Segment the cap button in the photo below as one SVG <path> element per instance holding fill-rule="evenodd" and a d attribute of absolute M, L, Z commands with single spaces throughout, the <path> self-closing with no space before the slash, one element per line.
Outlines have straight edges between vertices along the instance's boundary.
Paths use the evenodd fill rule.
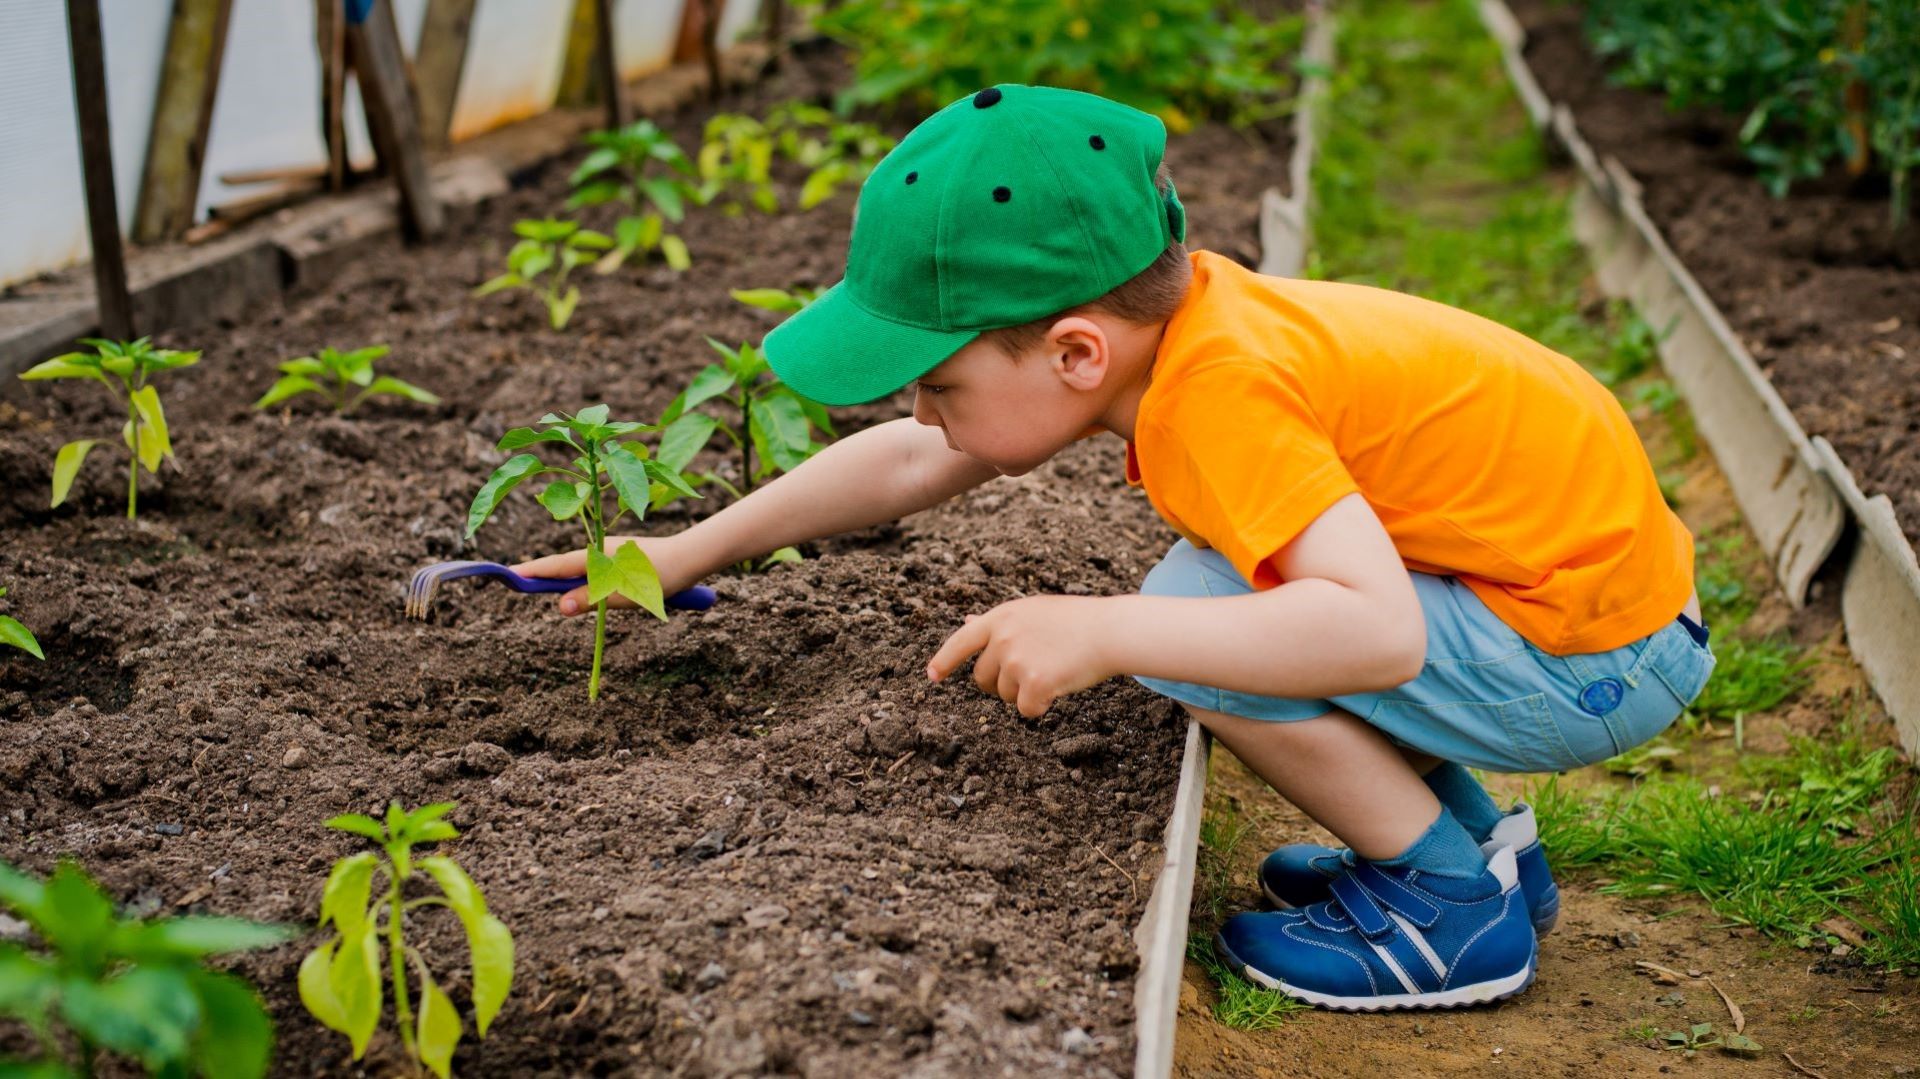
<path fill-rule="evenodd" d="M 972 99 L 974 107 L 983 109 L 998 103 L 1002 98 L 1002 90 L 990 87 L 977 92 Z"/>

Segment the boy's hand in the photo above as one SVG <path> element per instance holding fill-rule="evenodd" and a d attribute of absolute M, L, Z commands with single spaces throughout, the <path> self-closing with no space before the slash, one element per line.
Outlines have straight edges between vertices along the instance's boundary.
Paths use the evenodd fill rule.
<path fill-rule="evenodd" d="M 663 594 L 670 595 L 686 587 L 685 583 L 678 582 L 664 560 L 670 558 L 671 537 L 608 536 L 603 543 L 603 551 L 610 556 L 621 546 L 631 542 L 640 543 L 644 552 L 660 574 Z M 510 566 L 516 572 L 527 577 L 582 577 L 586 575 L 586 551 L 581 549 L 542 557 Z M 558 605 L 562 614 L 570 617 L 580 615 L 592 610 L 586 585 L 561 594 Z M 637 605 L 618 592 L 608 597 L 608 607 L 612 609 L 633 608 Z"/>
<path fill-rule="evenodd" d="M 1034 596 L 1005 603 L 981 615 L 968 616 L 963 626 L 948 638 L 926 667 L 930 678 L 937 683 L 958 668 L 968 657 L 978 653 L 973 678 L 982 690 L 1015 705 L 1024 717 L 1036 718 L 1044 714 L 1055 699 L 1091 686 L 1115 674 L 1105 657 L 1103 629 L 1114 612 L 1100 608 L 1105 599 L 1096 597 Z"/>

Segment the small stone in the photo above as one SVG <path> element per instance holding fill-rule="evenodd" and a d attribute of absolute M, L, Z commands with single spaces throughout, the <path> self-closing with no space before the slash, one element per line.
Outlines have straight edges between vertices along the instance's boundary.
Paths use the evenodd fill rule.
<path fill-rule="evenodd" d="M 1068 1029 L 1061 1037 L 1061 1051 L 1074 1055 L 1083 1056 L 1093 1055 L 1098 1049 L 1096 1041 L 1085 1029 L 1076 1026 Z"/>
<path fill-rule="evenodd" d="M 297 745 L 289 748 L 283 756 L 281 763 L 282 767 L 288 769 L 299 769 L 307 767 L 311 762 L 311 756 L 305 748 Z"/>
<path fill-rule="evenodd" d="M 726 982 L 728 978 L 728 973 L 724 967 L 717 962 L 710 962 L 699 971 L 695 978 L 695 985 L 697 989 L 704 991 L 711 990 Z"/>
<path fill-rule="evenodd" d="M 474 741 L 464 746 L 461 752 L 461 765 L 464 770 L 477 775 L 497 775 L 511 766 L 513 762 L 512 755 L 504 748 L 493 743 Z"/>
<path fill-rule="evenodd" d="M 158 823 L 153 826 L 153 831 L 161 835 L 174 836 L 178 836 L 184 834 L 184 828 L 182 825 L 173 823 Z"/>
<path fill-rule="evenodd" d="M 1642 947 L 1642 938 L 1636 931 L 1626 930 L 1614 933 L 1612 940 L 1616 947 L 1622 949 L 1632 949 Z"/>
<path fill-rule="evenodd" d="M 1040 1010 L 1038 1002 L 1033 996 L 1023 993 L 1015 993 L 1002 1004 L 1002 1010 L 1008 1018 L 1021 1022 L 1031 1021 L 1038 1015 Z"/>
<path fill-rule="evenodd" d="M 856 1026 L 870 1026 L 874 1024 L 874 1019 L 872 1015 L 864 1011 L 857 1009 L 853 1009 L 848 1012 L 848 1017 Z"/>
<path fill-rule="evenodd" d="M 685 856 L 690 860 L 701 861 L 718 856 L 725 851 L 729 831 L 723 827 L 717 827 L 705 833 L 685 850 Z"/>
<path fill-rule="evenodd" d="M 789 910 L 784 906 L 773 904 L 753 908 L 746 911 L 742 916 L 743 923 L 750 928 L 763 928 L 784 922 L 789 916 Z"/>
<path fill-rule="evenodd" d="M 459 771 L 460 763 L 457 759 L 449 757 L 437 757 L 426 762 L 421 768 L 421 776 L 432 782 L 443 782 L 452 778 Z"/>

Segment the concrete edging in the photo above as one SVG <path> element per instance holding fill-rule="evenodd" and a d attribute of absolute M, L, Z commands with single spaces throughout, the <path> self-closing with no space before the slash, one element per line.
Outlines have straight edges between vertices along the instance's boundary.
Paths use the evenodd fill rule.
<path fill-rule="evenodd" d="M 1142 962 L 1135 983 L 1135 1079 L 1160 1079 L 1171 1074 L 1180 993 L 1186 955 L 1188 925 L 1212 739 L 1199 724 L 1189 718 L 1175 798 L 1163 836 L 1163 860 L 1134 938 Z M 1308 24 L 1300 58 L 1304 75 L 1293 123 L 1293 141 L 1289 163 L 1290 195 L 1269 187 L 1261 195 L 1260 237 L 1262 249 L 1260 273 L 1299 276 L 1310 240 L 1311 172 L 1317 144 L 1316 129 L 1327 92 L 1326 74 L 1333 64 L 1333 24 L 1319 3 L 1308 4 Z"/>
<path fill-rule="evenodd" d="M 1720 312 L 1668 244 L 1639 201 L 1640 185 L 1616 159 L 1600 157 L 1583 139 L 1571 110 L 1545 96 L 1524 58 L 1525 32 L 1503 0 L 1478 0 L 1481 19 L 1500 46 L 1506 71 L 1534 123 L 1567 152 L 1584 179 L 1573 200 L 1574 232 L 1588 251 L 1603 291 L 1629 300 L 1649 324 L 1666 332 L 1658 347 L 1664 368 L 1691 408 L 1695 422 L 1768 556 L 1789 602 L 1802 607 L 1815 574 L 1834 556 L 1845 560 L 1842 611 L 1849 647 L 1895 721 L 1906 750 L 1920 753 L 1920 666 L 1912 662 L 1920 646 L 1920 562 L 1898 526 L 1888 497 L 1868 498 L 1825 438 L 1810 439 Z M 1856 542 L 1840 542 L 1851 531 Z"/>

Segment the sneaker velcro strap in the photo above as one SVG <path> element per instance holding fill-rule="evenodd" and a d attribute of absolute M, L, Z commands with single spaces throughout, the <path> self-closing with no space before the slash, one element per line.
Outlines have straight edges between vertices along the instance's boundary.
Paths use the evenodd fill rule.
<path fill-rule="evenodd" d="M 1441 913 L 1438 907 L 1420 894 L 1368 862 L 1359 859 L 1349 872 L 1365 890 L 1378 898 L 1388 908 L 1404 916 L 1423 929 L 1432 928 Z"/>
<path fill-rule="evenodd" d="M 1353 920 L 1357 928 L 1369 939 L 1377 940 L 1394 932 L 1396 928 L 1376 899 L 1355 878 L 1353 871 L 1331 878 L 1331 893 Z"/>

